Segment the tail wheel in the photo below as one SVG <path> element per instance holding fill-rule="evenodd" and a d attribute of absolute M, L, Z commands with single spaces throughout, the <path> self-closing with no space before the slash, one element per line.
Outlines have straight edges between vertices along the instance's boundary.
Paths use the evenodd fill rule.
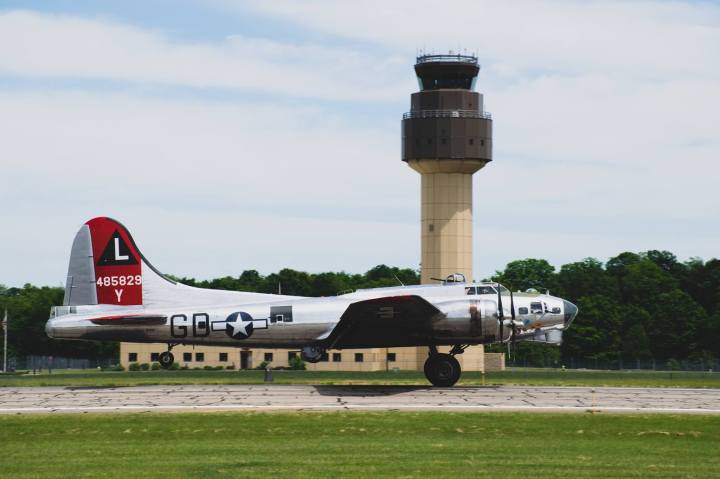
<path fill-rule="evenodd" d="M 459 380 L 461 373 L 461 368 L 456 358 L 449 354 L 440 353 L 436 354 L 431 354 L 427 359 L 424 366 L 425 377 L 435 386 L 440 387 L 451 387 Z"/>
<path fill-rule="evenodd" d="M 174 362 L 174 355 L 169 351 L 165 351 L 160 354 L 158 360 L 159 363 L 162 368 L 167 369 L 171 367 Z"/>

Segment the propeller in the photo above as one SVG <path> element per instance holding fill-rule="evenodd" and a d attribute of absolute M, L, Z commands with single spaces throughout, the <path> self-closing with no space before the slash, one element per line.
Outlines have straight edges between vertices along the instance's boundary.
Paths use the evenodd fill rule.
<path fill-rule="evenodd" d="M 511 320 L 511 335 L 510 340 L 508 343 L 508 357 L 511 358 L 510 350 L 511 352 L 511 342 L 514 350 L 516 334 L 516 327 L 515 322 L 516 316 L 514 304 L 514 298 L 512 290 L 510 290 L 510 298 Z"/>
<path fill-rule="evenodd" d="M 497 312 L 499 324 L 499 330 L 501 342 L 504 337 L 504 312 L 502 303 L 502 299 L 500 285 L 498 282 L 497 286 L 498 302 Z"/>

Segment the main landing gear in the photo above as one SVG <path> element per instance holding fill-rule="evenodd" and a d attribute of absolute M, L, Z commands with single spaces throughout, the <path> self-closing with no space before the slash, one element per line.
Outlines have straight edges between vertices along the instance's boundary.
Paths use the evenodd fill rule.
<path fill-rule="evenodd" d="M 174 362 L 174 356 L 171 352 L 171 350 L 176 344 L 168 344 L 168 350 L 164 352 L 160 353 L 159 358 L 158 356 L 158 361 L 160 365 L 163 369 L 169 369 Z"/>
<path fill-rule="evenodd" d="M 455 357 L 455 354 L 461 354 L 465 348 L 460 346 L 454 346 L 449 354 L 445 353 L 439 353 L 436 346 L 430 346 L 430 350 L 429 355 L 424 365 L 424 372 L 426 377 L 434 386 L 441 387 L 451 387 L 459 380 L 461 373 L 461 368 L 459 363 Z"/>

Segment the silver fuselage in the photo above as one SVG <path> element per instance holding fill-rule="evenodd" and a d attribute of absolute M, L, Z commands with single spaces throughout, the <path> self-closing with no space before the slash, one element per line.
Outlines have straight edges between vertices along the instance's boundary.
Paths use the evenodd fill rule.
<path fill-rule="evenodd" d="M 313 345 L 323 346 L 350 305 L 363 300 L 411 295 L 420 296 L 441 312 L 432 321 L 429 334 L 425 339 L 406 342 L 395 335 L 390 339 L 384 338 L 382 327 L 378 327 L 377 336 L 353 347 L 377 347 L 467 344 L 476 344 L 506 341 L 509 335 L 489 336 L 482 328 L 502 322 L 507 333 L 514 324 L 517 339 L 554 342 L 571 323 L 578 308 L 561 298 L 535 292 L 514 294 L 515 321 L 512 325 L 510 292 L 502 294 L 502 315 L 498 310 L 498 294 L 489 292 L 490 284 L 454 283 L 442 285 L 426 285 L 368 289 L 332 297 L 280 297 L 276 300 L 235 304 L 192 304 L 158 308 L 139 306 L 115 306 L 107 305 L 54 307 L 46 327 L 48 336 L 62 339 L 149 342 L 246 347 L 291 348 Z"/>

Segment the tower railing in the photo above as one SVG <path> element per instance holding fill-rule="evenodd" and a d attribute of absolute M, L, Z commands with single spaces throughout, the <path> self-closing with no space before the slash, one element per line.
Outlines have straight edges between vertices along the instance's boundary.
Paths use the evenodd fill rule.
<path fill-rule="evenodd" d="M 403 119 L 421 118 L 472 118 L 493 119 L 489 112 L 473 110 L 418 110 L 404 113 L 403 115 Z"/>
<path fill-rule="evenodd" d="M 440 62 L 452 62 L 471 63 L 476 64 L 478 59 L 476 56 L 472 55 L 450 54 L 432 54 L 428 55 L 421 55 L 416 57 L 416 62 L 419 64 L 423 63 Z"/>

